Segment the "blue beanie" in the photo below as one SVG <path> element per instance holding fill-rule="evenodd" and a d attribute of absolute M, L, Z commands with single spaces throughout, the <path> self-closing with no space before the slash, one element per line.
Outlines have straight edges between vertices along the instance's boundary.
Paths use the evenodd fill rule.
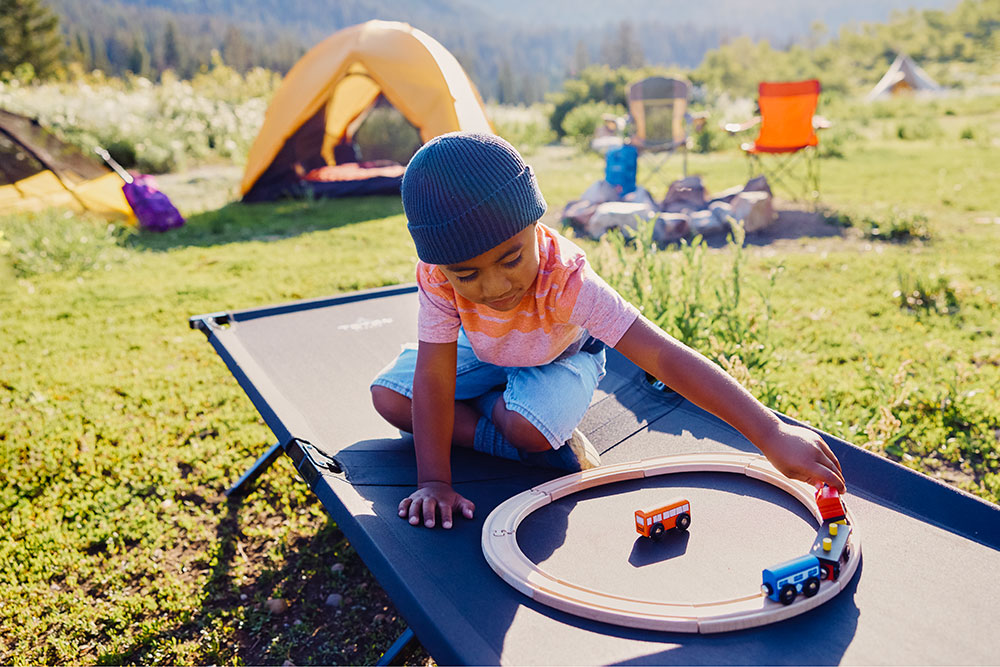
<path fill-rule="evenodd" d="M 423 146 L 412 158 L 404 174 L 401 191 L 408 229 L 414 241 L 418 256 L 424 262 L 441 265 L 455 264 L 479 255 L 511 238 L 539 219 L 546 210 L 546 204 L 531 167 L 526 164 L 513 146 L 498 136 L 483 133 L 455 132 L 436 137 Z"/>

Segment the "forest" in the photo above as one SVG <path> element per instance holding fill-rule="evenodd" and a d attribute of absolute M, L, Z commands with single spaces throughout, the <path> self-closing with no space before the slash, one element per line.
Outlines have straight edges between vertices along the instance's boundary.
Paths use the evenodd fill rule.
<path fill-rule="evenodd" d="M 367 0 L 348 3 L 325 0 L 289 12 L 274 0 L 186 2 L 179 0 L 10 0 L 0 11 L 13 17 L 38 15 L 36 34 L 58 32 L 60 45 L 49 45 L 50 55 L 32 63 L 35 76 L 52 77 L 73 62 L 84 72 L 97 70 L 116 77 L 129 73 L 157 80 L 168 69 L 184 80 L 211 65 L 214 53 L 241 74 L 257 66 L 284 74 L 308 48 L 337 29 L 373 18 L 404 20 L 434 36 L 457 56 L 486 99 L 504 104 L 529 104 L 541 101 L 588 66 L 706 68 L 714 72 L 709 82 L 723 86 L 746 73 L 737 67 L 726 75 L 719 74 L 721 60 L 733 65 L 749 57 L 748 67 L 778 51 L 788 54 L 787 63 L 800 62 L 802 52 L 819 51 L 810 63 L 827 74 L 841 75 L 847 62 L 830 60 L 832 50 L 868 67 L 887 58 L 889 53 L 902 50 L 921 61 L 973 60 L 993 35 L 1000 11 L 996 2 L 967 2 L 948 12 L 940 0 L 906 3 L 911 9 L 901 11 L 897 0 L 870 3 L 844 2 L 815 12 L 813 21 L 787 0 L 757 3 L 755 12 L 728 0 L 707 3 L 704 8 L 677 8 L 670 15 L 652 10 L 655 3 L 637 2 L 615 12 L 589 0 L 572 12 L 561 2 L 549 3 L 535 23 L 522 2 L 494 6 L 463 0 L 400 3 L 389 0 Z M 0 72 L 17 67 L 16 48 L 0 48 Z M 878 9 L 892 19 L 884 23 L 860 23 L 856 16 L 875 16 Z M 13 32 L 32 21 L 9 20 Z"/>

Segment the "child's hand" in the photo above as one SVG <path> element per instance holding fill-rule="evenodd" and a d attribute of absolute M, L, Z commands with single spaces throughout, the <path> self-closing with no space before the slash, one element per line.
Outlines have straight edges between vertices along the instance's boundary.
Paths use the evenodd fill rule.
<path fill-rule="evenodd" d="M 452 526 L 452 519 L 453 511 L 457 509 L 466 519 L 472 519 L 475 507 L 473 503 L 454 491 L 449 484 L 442 482 L 428 482 L 419 485 L 418 489 L 400 503 L 398 510 L 399 518 L 408 518 L 410 525 L 419 526 L 422 516 L 424 525 L 429 528 L 434 528 L 436 511 L 440 511 L 442 527 L 449 530 Z"/>
<path fill-rule="evenodd" d="M 787 477 L 803 481 L 813 485 L 825 483 L 843 493 L 847 491 L 839 461 L 822 438 L 817 433 L 807 428 L 781 422 L 776 434 L 758 446 L 774 466 Z"/>

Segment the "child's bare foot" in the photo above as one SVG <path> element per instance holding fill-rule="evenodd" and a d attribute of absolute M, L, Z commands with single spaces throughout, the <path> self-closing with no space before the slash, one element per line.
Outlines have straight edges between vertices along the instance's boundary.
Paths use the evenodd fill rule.
<path fill-rule="evenodd" d="M 597 467 L 601 465 L 600 455 L 583 433 L 578 429 L 574 429 L 573 433 L 564 446 L 568 447 L 576 457 L 580 465 L 580 470 L 585 470 Z"/>

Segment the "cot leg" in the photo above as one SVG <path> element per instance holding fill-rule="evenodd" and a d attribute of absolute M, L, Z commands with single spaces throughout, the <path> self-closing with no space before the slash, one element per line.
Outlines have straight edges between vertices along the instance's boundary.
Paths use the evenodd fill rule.
<path fill-rule="evenodd" d="M 280 443 L 276 443 L 269 448 L 267 452 L 258 459 L 241 477 L 235 484 L 226 491 L 226 497 L 232 497 L 241 495 L 247 492 L 253 484 L 279 457 L 284 451 L 284 446 Z"/>
<path fill-rule="evenodd" d="M 396 664 L 397 658 L 411 645 L 416 641 L 415 633 L 408 627 L 386 651 L 375 665 L 383 666 Z"/>

